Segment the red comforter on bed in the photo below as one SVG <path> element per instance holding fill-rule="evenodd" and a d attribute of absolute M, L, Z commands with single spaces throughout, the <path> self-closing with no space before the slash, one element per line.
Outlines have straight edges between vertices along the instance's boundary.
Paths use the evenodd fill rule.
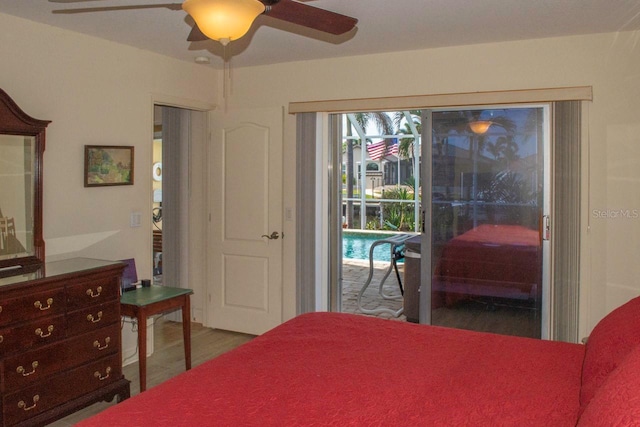
<path fill-rule="evenodd" d="M 433 285 L 434 291 L 440 291 L 445 303 L 448 305 L 468 296 L 484 296 L 523 300 L 538 300 L 541 290 L 541 249 L 539 231 L 516 225 L 498 225 L 484 224 L 454 238 L 446 244 L 436 265 Z"/>
<path fill-rule="evenodd" d="M 319 425 L 351 426 L 395 425 L 418 426 L 445 425 L 486 426 L 491 425 L 574 426 L 578 418 L 582 363 L 585 351 L 582 345 L 504 336 L 438 327 L 426 326 L 345 314 L 315 313 L 300 316 L 236 349 L 112 407 L 78 425 L 85 426 L 282 426 Z"/>

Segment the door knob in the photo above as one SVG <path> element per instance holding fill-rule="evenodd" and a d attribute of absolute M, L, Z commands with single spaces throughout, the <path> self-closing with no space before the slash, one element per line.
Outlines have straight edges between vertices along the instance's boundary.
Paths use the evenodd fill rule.
<path fill-rule="evenodd" d="M 272 235 L 266 235 L 266 234 L 261 236 L 261 237 L 265 237 L 269 239 L 270 240 L 275 240 L 279 238 L 280 237 L 278 232 L 276 231 L 275 231 L 270 234 Z"/>

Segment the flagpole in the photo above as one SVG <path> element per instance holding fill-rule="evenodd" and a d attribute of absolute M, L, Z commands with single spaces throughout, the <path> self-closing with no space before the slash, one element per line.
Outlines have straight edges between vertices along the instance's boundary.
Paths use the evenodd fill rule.
<path fill-rule="evenodd" d="M 398 151 L 397 156 L 398 161 L 397 170 L 397 177 L 398 175 L 397 182 L 397 186 L 399 189 L 400 185 L 400 155 Z"/>

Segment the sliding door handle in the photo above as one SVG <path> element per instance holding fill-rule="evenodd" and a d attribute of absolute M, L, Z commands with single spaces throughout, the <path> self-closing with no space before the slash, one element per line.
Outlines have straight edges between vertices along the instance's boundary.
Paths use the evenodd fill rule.
<path fill-rule="evenodd" d="M 550 229 L 551 231 L 550 216 L 548 215 L 543 215 L 543 226 L 542 224 L 543 230 L 542 229 L 543 235 L 543 240 L 547 241 L 550 240 Z"/>

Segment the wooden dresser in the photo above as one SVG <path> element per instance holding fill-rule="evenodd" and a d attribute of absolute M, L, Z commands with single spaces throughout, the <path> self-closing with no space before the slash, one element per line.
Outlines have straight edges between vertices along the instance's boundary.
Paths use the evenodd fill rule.
<path fill-rule="evenodd" d="M 36 271 L 0 279 L 0 384 L 2 415 L 1 426 L 34 426 L 43 425 L 98 401 L 110 401 L 117 396 L 118 402 L 130 396 L 129 381 L 122 375 L 122 361 L 119 293 L 121 276 L 124 268 L 124 263 L 83 258 L 75 258 L 63 261 L 47 263 Z"/>

